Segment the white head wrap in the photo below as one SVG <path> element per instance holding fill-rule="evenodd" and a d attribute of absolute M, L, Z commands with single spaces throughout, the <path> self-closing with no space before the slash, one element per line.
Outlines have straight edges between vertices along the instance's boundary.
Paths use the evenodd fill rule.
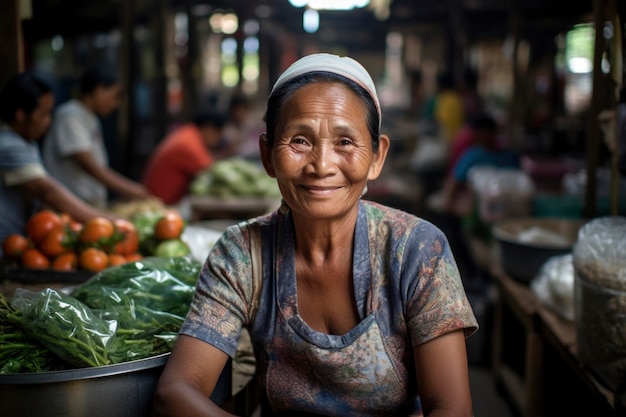
<path fill-rule="evenodd" d="M 302 57 L 286 69 L 279 77 L 275 83 L 270 94 L 270 97 L 278 87 L 297 76 L 312 72 L 321 71 L 333 73 L 343 76 L 353 81 L 365 89 L 372 98 L 376 106 L 380 125 L 381 117 L 381 109 L 374 82 L 365 68 L 355 60 L 349 57 L 341 57 L 336 55 L 325 53 L 317 53 Z"/>

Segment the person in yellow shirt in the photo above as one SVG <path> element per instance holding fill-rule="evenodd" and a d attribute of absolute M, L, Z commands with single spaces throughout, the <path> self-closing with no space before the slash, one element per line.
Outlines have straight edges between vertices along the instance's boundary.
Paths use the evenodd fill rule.
<path fill-rule="evenodd" d="M 453 76 L 447 72 L 438 76 L 438 91 L 435 106 L 435 120 L 438 126 L 439 136 L 449 145 L 459 130 L 463 125 L 465 119 L 464 114 L 464 106 L 462 97 L 456 88 Z"/>

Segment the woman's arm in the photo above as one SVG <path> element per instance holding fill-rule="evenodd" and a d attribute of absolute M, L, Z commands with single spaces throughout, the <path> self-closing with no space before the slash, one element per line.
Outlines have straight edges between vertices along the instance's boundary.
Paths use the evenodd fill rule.
<path fill-rule="evenodd" d="M 473 416 L 464 330 L 459 329 L 431 340 L 414 348 L 414 355 L 418 387 L 424 415 L 426 417 L 469 417 Z"/>
<path fill-rule="evenodd" d="M 107 188 L 112 190 L 127 198 L 136 199 L 142 199 L 155 198 L 144 186 L 125 177 L 107 166 L 97 162 L 90 151 L 84 151 L 73 154 L 72 157 L 79 165 L 83 170 L 106 186 Z"/>
<path fill-rule="evenodd" d="M 154 399 L 153 417 L 184 417 L 207 416 L 224 417 L 233 415 L 223 410 L 210 400 L 210 396 L 215 388 L 219 377 L 228 359 L 227 355 L 220 350 L 198 339 L 184 335 L 179 335 L 157 386 Z"/>

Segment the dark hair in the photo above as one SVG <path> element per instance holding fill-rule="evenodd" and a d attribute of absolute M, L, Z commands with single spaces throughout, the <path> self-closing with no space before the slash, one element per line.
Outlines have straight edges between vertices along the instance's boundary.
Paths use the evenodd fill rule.
<path fill-rule="evenodd" d="M 221 114 L 216 112 L 210 111 L 205 112 L 201 112 L 196 114 L 193 119 L 193 123 L 198 127 L 207 126 L 212 126 L 222 130 L 225 124 L 225 117 Z"/>
<path fill-rule="evenodd" d="M 120 82 L 120 79 L 117 73 L 106 65 L 102 64 L 97 65 L 93 64 L 86 68 L 83 73 L 80 80 L 80 92 L 82 95 L 89 94 L 95 90 L 99 86 L 109 87 Z"/>
<path fill-rule="evenodd" d="M 10 123 L 14 121 L 15 114 L 20 108 L 30 115 L 37 106 L 40 98 L 47 93 L 52 93 L 52 88 L 48 83 L 30 71 L 26 71 L 15 76 L 7 82 L 0 94 L 0 120 Z"/>
<path fill-rule="evenodd" d="M 232 111 L 233 108 L 242 106 L 247 107 L 251 105 L 250 101 L 246 96 L 241 93 L 236 93 L 231 96 L 231 97 L 229 101 L 228 110 Z"/>
<path fill-rule="evenodd" d="M 473 116 L 470 121 L 470 126 L 474 129 L 478 129 L 487 130 L 496 129 L 497 125 L 496 121 L 492 116 L 487 113 L 482 112 Z"/>
<path fill-rule="evenodd" d="M 365 105 L 367 114 L 366 121 L 370 135 L 374 152 L 377 152 L 379 147 L 379 118 L 377 108 L 373 99 L 367 91 L 355 82 L 345 77 L 334 73 L 323 71 L 314 71 L 295 77 L 281 85 L 272 93 L 268 99 L 266 112 L 263 119 L 266 124 L 267 143 L 273 147 L 275 131 L 283 105 L 297 90 L 309 84 L 316 82 L 340 82 L 353 91 L 360 97 Z"/>
<path fill-rule="evenodd" d="M 448 72 L 440 73 L 437 77 L 437 86 L 439 90 L 453 89 L 456 88 L 456 84 L 455 79 L 452 73 Z"/>

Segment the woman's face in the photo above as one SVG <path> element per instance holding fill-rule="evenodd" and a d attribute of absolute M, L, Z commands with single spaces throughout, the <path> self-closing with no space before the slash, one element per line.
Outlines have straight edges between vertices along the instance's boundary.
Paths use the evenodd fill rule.
<path fill-rule="evenodd" d="M 388 150 L 389 140 L 385 135 L 381 135 L 379 152 L 374 153 L 366 120 L 366 108 L 359 97 L 341 83 L 318 82 L 303 87 L 297 91 L 285 102 L 281 111 L 272 148 L 262 144 L 261 150 L 264 165 L 269 175 L 276 178 L 284 200 L 293 212 L 309 218 L 336 218 L 355 210 L 368 180 L 378 178 Z"/>

